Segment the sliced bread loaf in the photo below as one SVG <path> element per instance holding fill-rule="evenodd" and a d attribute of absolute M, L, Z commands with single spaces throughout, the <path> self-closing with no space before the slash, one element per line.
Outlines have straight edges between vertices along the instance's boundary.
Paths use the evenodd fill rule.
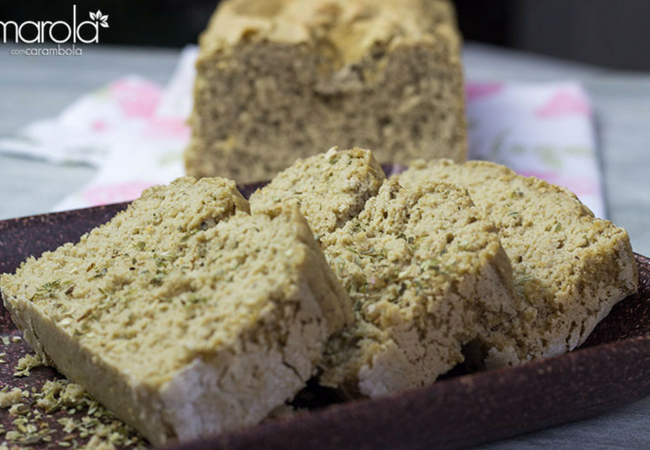
<path fill-rule="evenodd" d="M 532 177 L 526 178 L 503 166 L 487 162 L 472 161 L 458 165 L 449 160 L 427 162 L 419 161 L 399 177 L 400 184 L 412 188 L 427 184 L 434 180 L 451 182 L 467 189 L 475 203 L 490 215 L 499 230 L 500 239 L 512 263 L 516 286 L 521 297 L 520 321 L 505 323 L 506 328 L 501 328 L 501 336 L 511 340 L 517 351 L 513 354 L 505 354 L 494 349 L 489 350 L 488 366 L 506 365 L 559 354 L 572 350 L 584 342 L 599 321 L 607 315 L 614 304 L 636 291 L 638 283 L 637 268 L 627 232 L 605 220 L 598 219 L 568 190 Z"/>
<path fill-rule="evenodd" d="M 273 202 L 297 203 L 314 230 L 318 230 L 321 246 L 330 264 L 350 293 L 354 303 L 357 321 L 329 341 L 320 379 L 322 384 L 347 390 L 352 395 L 375 396 L 406 388 L 427 385 L 462 360 L 461 346 L 492 329 L 501 321 L 512 319 L 518 308 L 511 303 L 516 299 L 509 262 L 499 242 L 494 226 L 471 201 L 465 192 L 445 183 L 434 183 L 412 190 L 404 189 L 395 181 L 385 183 L 369 151 L 357 150 L 332 152 L 302 160 L 278 175 L 274 181 L 251 197 L 252 209 Z"/>
<path fill-rule="evenodd" d="M 3 301 L 36 353 L 83 387 L 122 419 L 135 427 L 155 445 L 178 439 L 183 441 L 259 422 L 305 385 L 321 358 L 327 337 L 353 319 L 348 296 L 329 268 L 305 220 L 296 207 L 279 205 L 248 214 L 248 203 L 239 194 L 233 182 L 225 180 L 180 178 L 168 186 L 149 189 L 124 212 L 83 237 L 78 244 L 68 244 L 24 263 L 15 274 L 0 277 Z"/>

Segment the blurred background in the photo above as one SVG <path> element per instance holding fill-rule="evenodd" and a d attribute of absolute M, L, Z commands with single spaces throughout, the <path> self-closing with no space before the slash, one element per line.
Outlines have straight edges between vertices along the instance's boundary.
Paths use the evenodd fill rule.
<path fill-rule="evenodd" d="M 466 40 L 480 42 L 619 69 L 634 70 L 650 70 L 650 41 L 647 37 L 648 18 L 650 18 L 650 0 L 600 0 L 578 1 L 556 0 L 455 0 L 461 30 Z M 198 35 L 204 28 L 218 0 L 77 0 L 78 10 L 99 9 L 110 16 L 110 30 L 102 30 L 102 44 L 179 47 L 196 41 Z M 0 2 L 0 16 L 5 20 L 23 21 L 30 20 L 67 20 L 70 16 L 70 0 L 37 1 L 33 0 Z"/>

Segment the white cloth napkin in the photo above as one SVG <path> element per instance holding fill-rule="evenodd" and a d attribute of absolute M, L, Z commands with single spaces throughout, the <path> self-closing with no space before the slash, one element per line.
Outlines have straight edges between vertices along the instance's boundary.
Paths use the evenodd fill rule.
<path fill-rule="evenodd" d="M 183 174 L 182 153 L 189 140 L 190 132 L 186 122 L 192 107 L 192 90 L 197 49 L 191 45 L 182 52 L 177 69 L 166 88 L 138 76 L 125 77 L 80 98 L 54 118 L 39 121 L 17 131 L 14 136 L 0 140 L 0 152 L 29 155 L 54 162 L 75 162 L 93 165 L 100 170 L 91 182 L 56 206 L 57 211 L 131 200 L 139 196 L 142 190 L 152 185 L 166 183 Z M 605 212 L 597 154 L 591 104 L 583 88 L 577 82 L 539 83 L 477 83 L 469 81 L 466 85 L 467 111 L 470 141 L 470 158 L 490 160 L 504 164 L 524 175 L 535 176 L 571 189 L 598 217 L 604 217 Z"/>

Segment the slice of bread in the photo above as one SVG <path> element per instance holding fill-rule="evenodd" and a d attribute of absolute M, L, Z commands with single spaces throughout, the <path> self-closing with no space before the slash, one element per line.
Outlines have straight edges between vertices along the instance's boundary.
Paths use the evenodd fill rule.
<path fill-rule="evenodd" d="M 253 209 L 268 207 L 281 201 L 298 205 L 316 235 L 332 232 L 360 213 L 368 199 L 377 194 L 385 178 L 383 170 L 370 151 L 357 148 L 342 151 L 332 148 L 328 152 L 298 161 L 275 177 L 267 186 L 258 190 L 251 196 L 250 201 Z"/>
<path fill-rule="evenodd" d="M 494 226 L 471 201 L 465 192 L 449 184 L 435 183 L 412 190 L 402 189 L 396 181 L 382 184 L 384 177 L 369 151 L 356 149 L 348 151 L 331 151 L 296 163 L 251 197 L 252 208 L 278 202 L 298 204 L 313 230 L 318 230 L 321 246 L 330 264 L 352 296 L 357 321 L 329 341 L 320 384 L 344 389 L 352 396 L 375 396 L 407 388 L 428 385 L 463 359 L 462 346 L 480 336 L 486 336 L 500 321 L 513 319 L 518 308 L 513 302 L 516 298 L 509 261 L 499 242 Z"/>
<path fill-rule="evenodd" d="M 245 184 L 270 179 L 297 159 L 312 156 L 321 149 L 337 145 L 347 149 L 356 146 L 374 149 L 379 162 L 409 163 L 414 158 L 451 158 L 459 162 L 466 160 L 467 148 L 460 38 L 452 3 L 444 0 L 229 0 L 220 3 L 201 38 L 191 119 L 192 137 L 184 156 L 187 173 L 194 176 L 224 176 Z"/>
<path fill-rule="evenodd" d="M 349 298 L 329 268 L 305 220 L 296 207 L 281 204 L 249 214 L 249 207 L 230 180 L 181 178 L 168 186 L 149 189 L 124 212 L 83 237 L 78 244 L 68 244 L 24 263 L 15 274 L 0 277 L 3 301 L 36 353 L 79 384 L 122 419 L 135 427 L 156 445 L 177 439 L 183 441 L 259 422 L 304 386 L 320 361 L 327 337 L 353 319 Z"/>
<path fill-rule="evenodd" d="M 356 314 L 356 323 L 333 337 L 328 344 L 321 383 L 328 386 L 342 387 L 349 392 L 372 397 L 404 389 L 428 385 L 463 360 L 462 347 L 502 322 L 514 318 L 514 288 L 509 261 L 499 242 L 496 229 L 484 212 L 474 206 L 465 191 L 446 183 L 427 183 L 412 189 L 403 188 L 396 180 L 388 180 L 382 187 L 378 195 L 368 200 L 363 211 L 343 227 L 321 238 L 321 245 L 329 263 L 350 293 Z"/>
<path fill-rule="evenodd" d="M 449 160 L 427 162 L 418 161 L 407 171 L 399 176 L 400 183 L 411 188 L 426 184 L 433 180 L 455 183 L 468 190 L 474 202 L 491 216 L 499 230 L 500 239 L 512 263 L 517 289 L 522 297 L 521 321 L 509 323 L 500 336 L 510 339 L 517 350 L 514 354 L 504 354 L 493 349 L 489 351 L 487 366 L 507 365 L 559 354 L 572 350 L 584 342 L 599 321 L 607 315 L 614 304 L 635 292 L 638 286 L 637 268 L 627 232 L 608 221 L 599 219 L 568 190 L 531 177 L 524 177 L 503 166 L 488 162 L 472 161 L 458 165 Z"/>

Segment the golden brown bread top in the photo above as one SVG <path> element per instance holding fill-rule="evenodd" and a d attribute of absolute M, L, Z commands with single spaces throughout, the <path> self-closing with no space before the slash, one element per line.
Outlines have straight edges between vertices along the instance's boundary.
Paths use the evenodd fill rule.
<path fill-rule="evenodd" d="M 450 49 L 449 58 L 455 60 L 459 57 L 460 38 L 456 28 L 454 12 L 450 3 L 444 0 L 385 0 L 380 2 L 368 0 L 229 0 L 221 3 L 200 40 L 202 57 L 226 50 L 241 43 L 265 40 L 289 44 L 307 43 L 330 53 L 343 65 L 359 61 L 377 44 L 388 44 L 392 47 L 413 42 L 431 42 L 443 40 Z"/>

